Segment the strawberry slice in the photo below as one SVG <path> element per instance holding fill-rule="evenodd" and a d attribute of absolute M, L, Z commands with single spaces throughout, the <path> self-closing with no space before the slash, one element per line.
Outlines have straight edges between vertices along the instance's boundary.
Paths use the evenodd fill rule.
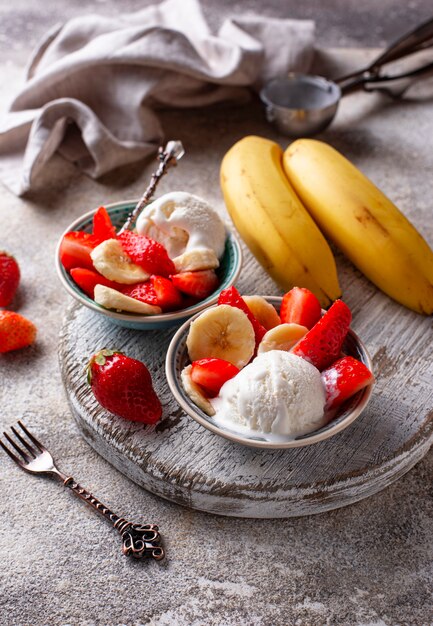
<path fill-rule="evenodd" d="M 183 303 L 182 296 L 180 292 L 170 280 L 164 277 L 154 275 L 149 278 L 157 297 L 158 304 L 162 309 L 164 311 L 168 311 L 177 309 L 181 307 Z"/>
<path fill-rule="evenodd" d="M 70 231 L 64 235 L 60 245 L 59 253 L 60 261 L 66 270 L 79 267 L 94 270 L 94 266 L 90 254 L 95 247 L 101 243 L 100 239 L 92 234 L 81 231 Z"/>
<path fill-rule="evenodd" d="M 185 294 L 183 294 L 183 298 L 182 307 L 184 309 L 194 306 L 200 302 L 200 298 L 195 297 L 193 296 L 189 296 Z"/>
<path fill-rule="evenodd" d="M 124 285 L 117 283 L 106 278 L 97 272 L 86 268 L 77 267 L 70 270 L 70 274 L 74 281 L 90 298 L 94 299 L 94 289 L 97 284 L 100 284 L 120 291 L 123 289 Z"/>
<path fill-rule="evenodd" d="M 228 288 L 221 291 L 218 300 L 218 305 L 225 304 L 238 308 L 246 314 L 252 325 L 255 333 L 256 349 L 266 332 L 266 328 L 262 325 L 252 313 L 238 291 L 234 286 Z"/>
<path fill-rule="evenodd" d="M 331 409 L 335 408 L 356 393 L 374 381 L 374 377 L 371 371 L 360 361 L 350 356 L 346 356 L 334 362 L 330 367 L 323 371 L 321 375 L 326 391 L 326 409 Z"/>
<path fill-rule="evenodd" d="M 199 299 L 203 299 L 212 293 L 217 287 L 219 283 L 219 280 L 214 270 L 202 270 L 200 271 L 187 271 L 171 275 L 170 277 L 174 286 L 181 292 Z"/>
<path fill-rule="evenodd" d="M 5 307 L 9 306 L 13 299 L 17 290 L 20 280 L 20 268 L 15 258 L 4 251 L 0 251 L 0 307 Z"/>
<path fill-rule="evenodd" d="M 102 241 L 108 239 L 116 238 L 116 230 L 111 221 L 111 219 L 105 207 L 101 206 L 95 213 L 93 217 L 93 235 L 97 237 Z"/>
<path fill-rule="evenodd" d="M 148 273 L 166 277 L 175 272 L 175 267 L 166 250 L 162 244 L 150 238 L 126 230 L 119 235 L 118 238 L 126 254 L 131 258 L 133 262 L 141 267 Z"/>
<path fill-rule="evenodd" d="M 343 343 L 349 329 L 352 316 L 349 307 L 341 300 L 336 300 L 329 309 L 323 316 L 295 346 L 292 350 L 293 353 L 305 359 L 321 370 L 329 366 L 340 354 Z"/>
<path fill-rule="evenodd" d="M 152 305 L 159 306 L 164 312 L 177 309 L 183 306 L 183 299 L 181 294 L 168 278 L 153 275 L 149 281 L 126 286 L 124 284 L 122 288 L 122 293 L 143 302 Z"/>
<path fill-rule="evenodd" d="M 150 281 L 138 283 L 131 285 L 123 286 L 122 293 L 130 297 L 150 305 L 158 306 L 158 300 L 156 292 L 153 286 Z"/>
<path fill-rule="evenodd" d="M 205 358 L 193 362 L 190 375 L 193 382 L 201 386 L 205 392 L 209 397 L 213 397 L 217 396 L 223 384 L 228 380 L 234 377 L 240 371 L 236 366 L 229 362 L 219 358 Z"/>
<path fill-rule="evenodd" d="M 0 353 L 4 353 L 26 347 L 32 344 L 35 340 L 37 332 L 36 326 L 29 320 L 18 313 L 12 311 L 2 310 L 0 313 Z"/>
<path fill-rule="evenodd" d="M 281 323 L 295 323 L 305 327 L 311 329 L 321 316 L 321 306 L 319 301 L 315 295 L 306 288 L 294 287 L 283 296 L 280 312 Z"/>

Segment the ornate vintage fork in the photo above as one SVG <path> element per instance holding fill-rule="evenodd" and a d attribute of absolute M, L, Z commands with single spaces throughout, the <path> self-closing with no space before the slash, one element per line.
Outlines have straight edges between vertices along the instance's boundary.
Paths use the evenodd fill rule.
<path fill-rule="evenodd" d="M 70 488 L 73 492 L 111 522 L 113 527 L 121 533 L 123 554 L 137 558 L 152 558 L 159 561 L 164 558 L 165 554 L 161 544 L 161 537 L 158 531 L 158 526 L 153 524 L 140 525 L 131 523 L 112 512 L 77 483 L 72 477 L 62 473 L 56 466 L 50 453 L 28 430 L 20 420 L 18 424 L 28 439 L 24 438 L 15 428 L 11 427 L 15 440 L 5 432 L 3 433 L 5 438 L 19 456 L 17 456 L 0 438 L 0 445 L 10 458 L 24 470 L 32 474 L 53 475 L 62 481 L 65 486 Z"/>

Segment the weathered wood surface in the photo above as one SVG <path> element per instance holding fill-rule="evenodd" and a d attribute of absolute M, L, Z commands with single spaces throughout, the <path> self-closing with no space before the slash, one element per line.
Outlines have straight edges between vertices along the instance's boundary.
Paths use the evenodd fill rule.
<path fill-rule="evenodd" d="M 407 310 L 380 293 L 337 254 L 339 271 L 346 301 L 353 311 L 353 328 L 365 342 L 373 359 L 377 383 L 369 406 L 357 421 L 335 437 L 311 446 L 283 451 L 263 451 L 239 446 L 211 433 L 183 413 L 170 394 L 164 375 L 165 352 L 174 330 L 141 332 L 116 327 L 97 314 L 74 304 L 69 307 L 61 336 L 59 356 L 65 388 L 73 413 L 85 439 L 106 459 L 135 482 L 154 493 L 183 505 L 221 515 L 260 518 L 287 517 L 317 513 L 347 505 L 380 491 L 404 474 L 425 455 L 433 441 L 433 363 L 431 357 L 431 321 Z M 126 422 L 109 414 L 97 404 L 85 380 L 84 369 L 89 355 L 104 347 L 114 347 L 147 363 L 164 408 L 164 420 L 155 428 Z M 275 285 L 263 272 L 249 253 L 245 251 L 245 266 L 239 286 L 243 293 L 278 294 Z"/>

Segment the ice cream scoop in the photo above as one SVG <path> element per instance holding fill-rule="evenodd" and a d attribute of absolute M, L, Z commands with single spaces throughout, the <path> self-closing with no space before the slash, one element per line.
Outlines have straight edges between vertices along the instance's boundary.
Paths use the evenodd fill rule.
<path fill-rule="evenodd" d="M 403 95 L 410 86 L 418 80 L 433 75 L 433 63 L 429 57 L 426 63 L 423 56 L 414 54 L 432 48 L 433 38 L 433 19 L 430 18 L 395 41 L 366 67 L 332 81 L 320 76 L 293 73 L 273 79 L 264 86 L 260 93 L 261 99 L 265 106 L 267 119 L 283 134 L 294 137 L 306 137 L 322 132 L 332 121 L 336 113 L 340 98 L 361 88 L 368 92 L 376 90 L 384 92 L 395 98 Z M 409 62 L 410 66 L 403 71 L 388 65 L 405 57 L 410 57 Z M 420 58 L 424 61 L 421 65 Z"/>
<path fill-rule="evenodd" d="M 210 400 L 215 410 L 215 420 L 250 429 L 258 432 L 295 437 L 309 433 L 323 426 L 327 420 L 324 415 L 325 391 L 319 371 L 307 361 L 288 352 L 278 350 L 274 350 L 259 355 L 233 378 L 223 385 L 218 396 Z"/>
<path fill-rule="evenodd" d="M 164 195 L 147 206 L 140 215 L 137 221 L 137 232 L 156 240 L 164 245 L 169 255 L 175 263 L 177 271 L 191 271 L 218 267 L 219 259 L 224 251 L 226 236 L 226 229 L 224 223 L 215 210 L 203 198 L 184 192 L 176 191 Z"/>

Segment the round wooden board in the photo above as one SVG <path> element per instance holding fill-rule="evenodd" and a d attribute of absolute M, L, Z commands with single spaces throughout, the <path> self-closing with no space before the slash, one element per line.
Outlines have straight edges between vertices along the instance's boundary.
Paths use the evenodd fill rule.
<path fill-rule="evenodd" d="M 431 321 L 404 309 L 381 294 L 351 268 L 344 266 L 345 297 L 354 315 L 352 326 L 365 342 L 372 356 L 377 380 L 372 399 L 365 413 L 343 432 L 323 442 L 302 448 L 264 451 L 240 446 L 211 433 L 183 413 L 172 397 L 165 380 L 164 361 L 166 350 L 174 330 L 141 332 L 117 327 L 95 313 L 73 303 L 68 309 L 61 335 L 59 353 L 63 381 L 73 414 L 84 437 L 94 449 L 133 481 L 155 494 L 185 506 L 221 515 L 255 518 L 272 518 L 308 515 L 348 505 L 378 492 L 403 475 L 425 455 L 433 441 L 433 406 L 431 344 Z M 165 418 L 154 428 L 124 421 L 111 415 L 99 406 L 86 382 L 84 371 L 89 356 L 102 347 L 114 347 L 145 362 L 151 371 L 156 390 L 163 404 Z M 266 278 L 251 280 L 259 273 L 254 260 L 248 257 L 244 272 L 256 286 L 255 290 L 241 286 L 242 292 L 276 294 L 276 287 Z"/>

